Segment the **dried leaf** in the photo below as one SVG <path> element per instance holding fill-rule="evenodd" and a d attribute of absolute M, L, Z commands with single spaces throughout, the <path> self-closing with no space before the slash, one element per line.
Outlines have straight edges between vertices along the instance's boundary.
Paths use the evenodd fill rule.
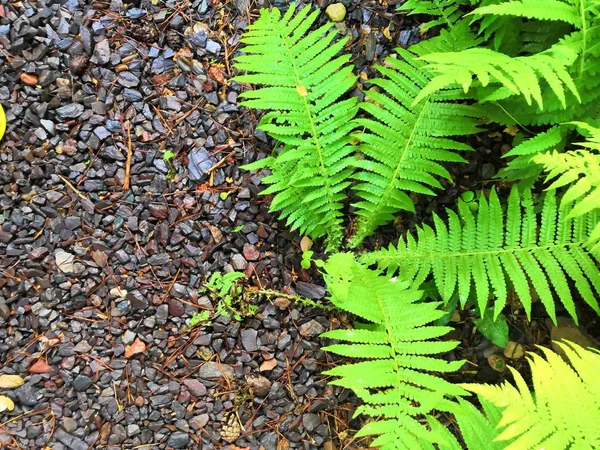
<path fill-rule="evenodd" d="M 136 338 L 132 344 L 126 347 L 125 352 L 125 358 L 127 358 L 128 359 L 137 354 L 142 353 L 146 351 L 146 346 L 144 342 L 138 338 Z"/>
<path fill-rule="evenodd" d="M 24 384 L 24 380 L 19 376 L 15 375 L 0 375 L 0 388 L 15 388 L 19 387 Z"/>
<path fill-rule="evenodd" d="M 13 401 L 9 398 L 5 396 L 0 396 L 0 412 L 8 411 L 12 411 L 14 409 L 14 405 Z"/>
<path fill-rule="evenodd" d="M 264 361 L 261 365 L 259 369 L 261 372 L 265 371 L 269 371 L 273 369 L 277 366 L 277 361 L 274 357 L 273 359 Z"/>
<path fill-rule="evenodd" d="M 295 87 L 300 96 L 305 97 L 308 95 L 308 91 L 307 91 L 306 87 L 302 86 L 303 85 L 299 85 Z"/>
<path fill-rule="evenodd" d="M 313 244 L 312 240 L 307 236 L 305 236 L 301 239 L 300 243 L 300 247 L 303 253 L 311 249 Z"/>

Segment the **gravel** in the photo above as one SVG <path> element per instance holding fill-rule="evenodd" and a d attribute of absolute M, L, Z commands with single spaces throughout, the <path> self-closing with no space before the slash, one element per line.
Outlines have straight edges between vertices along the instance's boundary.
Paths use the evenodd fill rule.
<path fill-rule="evenodd" d="M 0 268 L 0 374 L 18 374 L 26 380 L 22 387 L 2 392 L 16 402 L 14 411 L 0 413 L 0 447 L 13 439 L 23 448 L 83 449 L 92 448 L 225 448 L 221 434 L 224 418 L 235 412 L 245 428 L 232 445 L 254 449 L 319 449 L 345 446 L 328 431 L 340 427 L 332 415 L 353 411 L 356 401 L 347 391 L 327 385 L 320 373 L 331 362 L 321 349 L 320 332 L 330 328 L 330 317 L 322 311 L 302 307 L 284 299 L 260 299 L 257 314 L 240 322 L 225 317 L 215 318 L 208 327 L 189 329 L 194 312 L 214 309 L 219 299 L 199 293 L 208 275 L 234 270 L 246 273 L 250 287 L 266 287 L 319 300 L 326 296 L 319 273 L 300 269 L 300 237 L 290 232 L 269 211 L 269 202 L 259 195 L 260 181 L 267 172 L 249 173 L 238 168 L 270 153 L 273 144 L 256 126 L 257 115 L 240 108 L 236 99 L 247 88 L 229 80 L 235 71 L 229 66 L 250 12 L 254 18 L 258 1 L 215 2 L 196 0 L 175 9 L 173 2 L 123 1 L 43 0 L 1 6 L 0 23 L 0 97 L 8 120 L 0 158 Z M 401 30 L 390 25 L 394 41 L 384 48 L 382 31 L 389 23 L 389 11 L 368 15 L 356 0 L 347 6 L 346 22 L 358 66 L 367 64 L 361 33 L 378 35 L 370 50 L 375 61 L 397 41 Z M 166 31 L 175 31 L 181 44 L 177 52 L 166 45 Z M 414 40 L 418 30 L 404 38 Z M 287 2 L 272 1 L 279 8 Z"/>

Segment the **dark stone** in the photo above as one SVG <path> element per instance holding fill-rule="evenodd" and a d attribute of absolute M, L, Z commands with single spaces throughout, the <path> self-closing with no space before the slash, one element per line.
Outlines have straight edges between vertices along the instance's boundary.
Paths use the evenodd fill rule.
<path fill-rule="evenodd" d="M 92 381 L 89 377 L 82 375 L 78 375 L 73 382 L 73 386 L 75 390 L 81 392 L 86 390 L 91 386 L 93 382 Z"/>

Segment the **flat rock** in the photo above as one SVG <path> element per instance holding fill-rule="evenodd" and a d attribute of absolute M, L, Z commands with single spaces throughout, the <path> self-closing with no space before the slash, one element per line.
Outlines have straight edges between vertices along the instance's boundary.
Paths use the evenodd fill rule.
<path fill-rule="evenodd" d="M 219 378 L 227 378 L 231 379 L 235 377 L 235 373 L 232 367 L 224 364 L 220 364 L 212 361 L 208 361 L 200 367 L 197 373 L 198 377 L 206 379 Z"/>

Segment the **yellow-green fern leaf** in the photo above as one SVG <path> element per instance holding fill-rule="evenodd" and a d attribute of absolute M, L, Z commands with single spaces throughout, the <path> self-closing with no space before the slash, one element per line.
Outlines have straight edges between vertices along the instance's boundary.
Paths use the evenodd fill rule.
<path fill-rule="evenodd" d="M 543 347 L 539 347 L 544 357 L 530 352 L 529 359 L 533 381 L 534 392 L 530 391 L 522 376 L 514 369 L 509 367 L 515 381 L 515 385 L 505 382 L 499 385 L 460 384 L 463 388 L 478 395 L 482 401 L 487 402 L 500 409 L 501 417 L 497 421 L 495 442 L 503 444 L 502 448 L 506 450 L 569 449 L 600 449 L 600 386 L 597 382 L 600 378 L 600 353 L 595 349 L 585 349 L 576 344 L 567 341 L 556 344 L 565 355 L 568 362 L 556 353 Z"/>
<path fill-rule="evenodd" d="M 439 428 L 430 429 L 420 420 L 434 409 L 447 410 L 452 402 L 448 399 L 465 394 L 463 390 L 436 375 L 436 373 L 456 371 L 462 365 L 461 361 L 448 362 L 431 355 L 445 353 L 456 347 L 458 342 L 435 340 L 447 333 L 450 327 L 430 325 L 445 313 L 433 302 L 420 302 L 422 292 L 409 289 L 408 284 L 382 275 L 359 264 L 351 254 L 337 254 L 330 257 L 325 266 L 325 279 L 333 304 L 373 324 L 356 330 L 333 330 L 321 336 L 346 342 L 327 346 L 324 350 L 357 359 L 355 363 L 336 367 L 324 373 L 336 377 L 331 383 L 352 389 L 364 403 L 356 412 L 380 419 L 364 426 L 356 436 L 377 435 L 372 444 L 384 450 L 408 450 L 433 449 L 433 443 L 446 440 Z"/>

